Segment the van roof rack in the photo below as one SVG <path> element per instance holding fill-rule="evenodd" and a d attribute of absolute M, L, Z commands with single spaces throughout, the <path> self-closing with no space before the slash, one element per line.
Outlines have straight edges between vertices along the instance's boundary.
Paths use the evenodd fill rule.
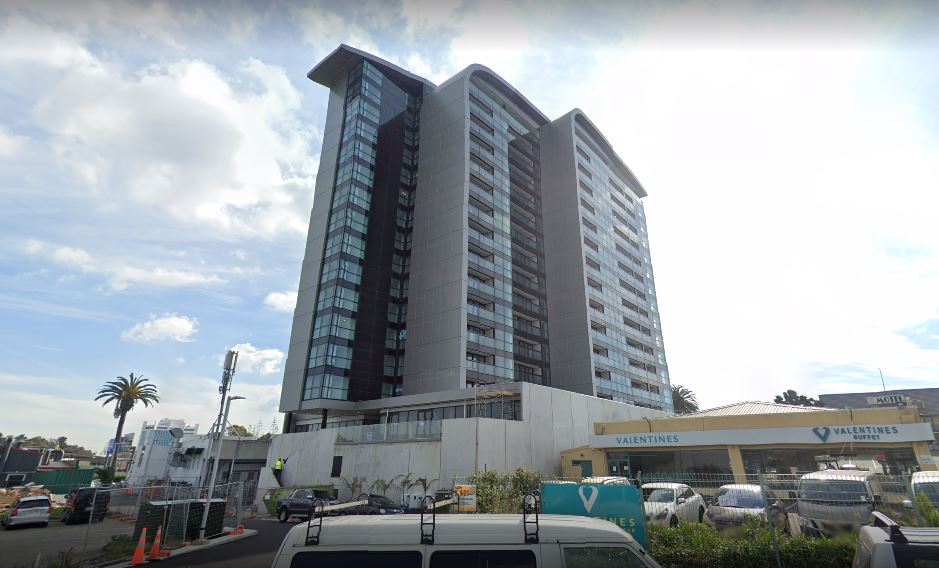
<path fill-rule="evenodd" d="M 420 542 L 423 544 L 434 545 L 434 539 L 436 515 L 435 498 L 429 495 L 425 495 L 421 502 L 420 532 L 421 536 Z M 430 515 L 430 521 L 425 523 L 425 513 L 429 511 Z M 429 527 L 429 532 L 425 532 L 425 527 Z M 428 499 L 430 504 L 429 510 L 427 506 Z"/>
<path fill-rule="evenodd" d="M 522 512 L 523 520 L 524 542 L 527 544 L 535 544 L 539 543 L 539 491 L 525 493 L 522 498 Z M 533 512 L 535 518 L 532 520 L 530 516 Z M 532 526 L 532 530 L 528 529 Z"/>
<path fill-rule="evenodd" d="M 871 525 L 877 527 L 884 529 L 889 535 L 889 541 L 901 544 L 917 543 L 928 544 L 939 544 L 939 528 L 902 527 L 891 518 L 882 512 L 875 511 L 871 513 Z"/>
<path fill-rule="evenodd" d="M 322 528 L 322 523 L 324 515 L 323 509 L 325 504 L 322 499 L 318 498 L 313 501 L 310 508 L 308 523 L 306 529 L 305 542 L 305 546 L 318 545 Z M 317 505 L 319 505 L 319 516 L 316 516 Z M 311 534 L 314 528 L 316 534 Z M 314 525 L 314 519 L 316 522 Z"/>

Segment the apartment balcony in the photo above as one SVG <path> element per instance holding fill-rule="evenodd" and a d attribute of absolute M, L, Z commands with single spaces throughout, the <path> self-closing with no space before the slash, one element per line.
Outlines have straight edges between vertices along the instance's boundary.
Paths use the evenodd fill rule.
<path fill-rule="evenodd" d="M 336 443 L 345 445 L 394 442 L 437 441 L 441 439 L 442 427 L 442 420 L 432 420 L 430 421 L 422 421 L 341 427 L 337 429 Z"/>
<path fill-rule="evenodd" d="M 513 324 L 513 332 L 533 338 L 542 339 L 547 339 L 547 330 L 544 328 L 540 328 L 527 323 L 523 323 L 521 320 L 516 319 Z"/>
<path fill-rule="evenodd" d="M 523 297 L 517 295 L 513 295 L 513 308 L 517 309 L 539 319 L 545 319 L 547 315 L 545 306 L 536 304 Z"/>
<path fill-rule="evenodd" d="M 547 292 L 544 284 L 540 283 L 536 280 L 523 275 L 518 272 L 513 272 L 512 279 L 512 284 L 530 293 L 543 296 Z"/>
<path fill-rule="evenodd" d="M 538 275 L 543 275 L 543 269 L 537 260 L 521 254 L 513 254 L 512 257 L 513 266 L 521 267 L 530 271 Z"/>
<path fill-rule="evenodd" d="M 539 351 L 515 344 L 513 347 L 513 355 L 516 359 L 520 358 L 541 363 L 547 363 L 548 360 L 547 353 L 543 351 Z"/>

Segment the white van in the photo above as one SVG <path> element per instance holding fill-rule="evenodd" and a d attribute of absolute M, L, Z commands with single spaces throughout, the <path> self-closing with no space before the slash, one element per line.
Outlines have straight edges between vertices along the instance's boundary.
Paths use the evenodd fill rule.
<path fill-rule="evenodd" d="M 861 525 L 866 523 L 871 514 L 881 503 L 881 497 L 873 491 L 871 483 L 876 474 L 868 471 L 848 470 L 824 470 L 803 475 L 799 480 L 797 504 L 803 532 L 812 536 L 816 536 L 821 534 L 830 536 L 840 532 L 856 532 Z"/>
<path fill-rule="evenodd" d="M 586 517 L 559 515 L 529 515 L 523 520 L 523 515 L 472 514 L 468 515 L 442 514 L 435 517 L 424 515 L 423 524 L 420 515 L 326 517 L 320 523 L 301 523 L 287 534 L 274 560 L 273 568 L 450 568 L 466 566 L 499 566 L 503 568 L 589 568 L 659 567 L 631 536 L 610 522 Z"/>

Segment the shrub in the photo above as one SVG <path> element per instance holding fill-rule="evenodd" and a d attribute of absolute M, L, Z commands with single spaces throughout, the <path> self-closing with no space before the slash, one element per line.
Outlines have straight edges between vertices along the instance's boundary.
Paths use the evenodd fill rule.
<path fill-rule="evenodd" d="M 541 474 L 536 471 L 521 468 L 510 474 L 492 470 L 476 473 L 468 478 L 468 483 L 476 485 L 477 509 L 479 513 L 519 513 L 521 509 L 521 500 L 524 493 L 539 490 L 542 479 Z"/>
<path fill-rule="evenodd" d="M 648 527 L 649 553 L 663 568 L 678 567 L 742 566 L 775 568 L 777 565 L 770 530 L 756 519 L 752 519 L 743 527 L 741 539 L 722 538 L 714 529 L 702 524 L 683 524 L 674 528 Z M 803 537 L 792 538 L 777 532 L 781 564 L 787 567 L 821 568 L 851 566 L 857 538 L 851 534 L 836 538 L 811 539 Z"/>

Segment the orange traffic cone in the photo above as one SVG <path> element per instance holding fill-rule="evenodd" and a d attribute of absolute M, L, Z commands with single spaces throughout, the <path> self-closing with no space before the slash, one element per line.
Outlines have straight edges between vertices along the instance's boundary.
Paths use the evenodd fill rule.
<path fill-rule="evenodd" d="M 137 545 L 130 563 L 131 566 L 139 566 L 145 563 L 146 526 L 144 527 L 141 534 Z"/>
<path fill-rule="evenodd" d="M 148 561 L 157 561 L 162 559 L 160 551 L 161 540 L 162 534 L 162 524 L 158 525 L 158 529 L 149 554 Z"/>

